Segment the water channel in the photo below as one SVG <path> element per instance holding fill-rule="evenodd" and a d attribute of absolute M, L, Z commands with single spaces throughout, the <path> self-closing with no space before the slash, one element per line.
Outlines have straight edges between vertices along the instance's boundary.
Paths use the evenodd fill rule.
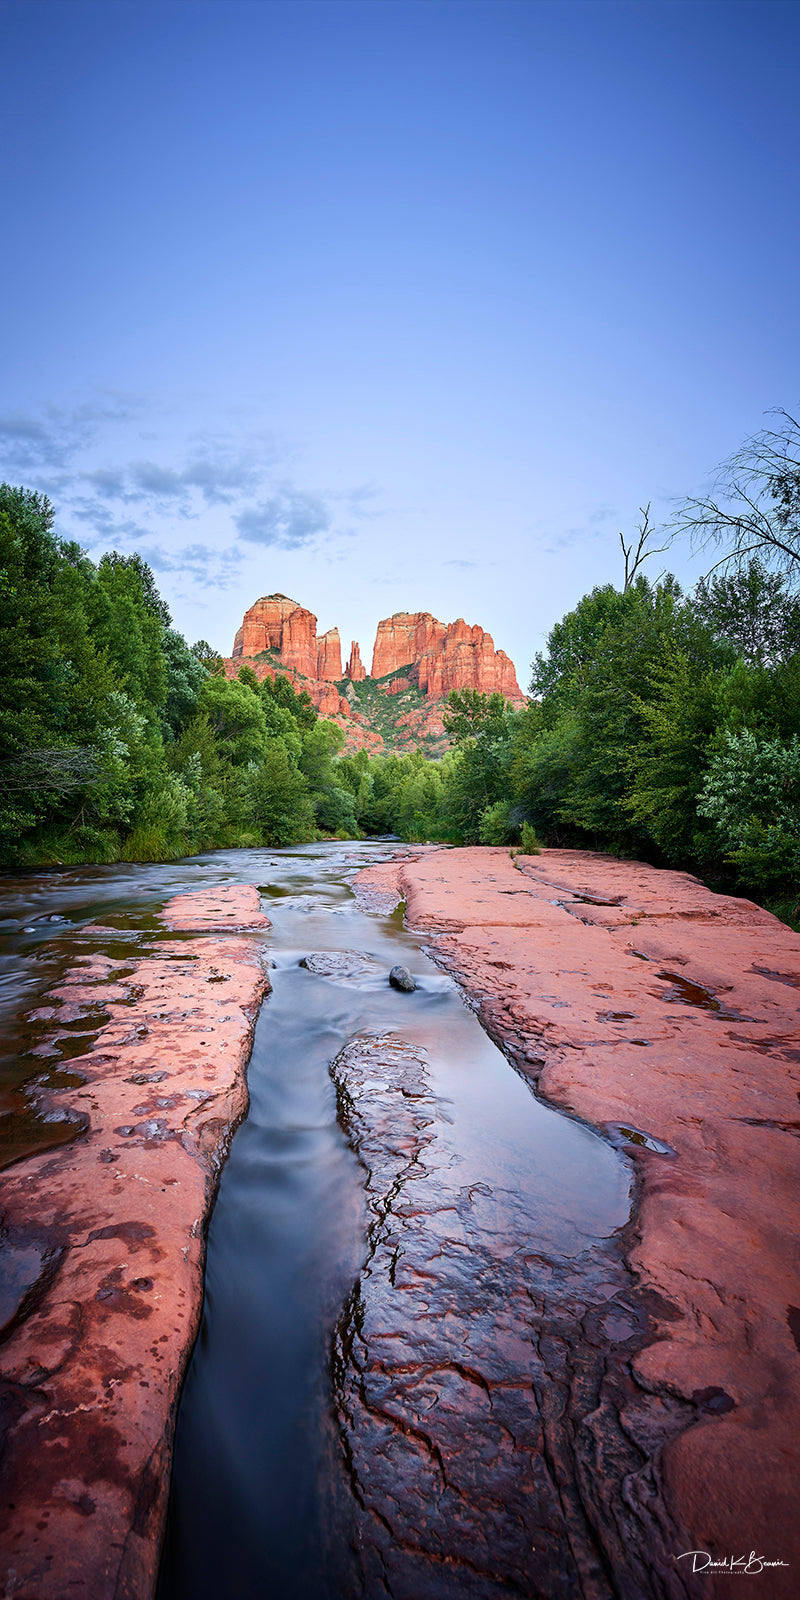
<path fill-rule="evenodd" d="M 250 1111 L 232 1142 L 210 1228 L 202 1325 L 181 1400 L 159 1600 L 395 1600 L 578 1593 L 557 1445 L 548 1433 L 548 1394 L 562 1357 L 552 1355 L 554 1316 L 561 1328 L 618 1289 L 608 1254 L 630 1211 L 630 1170 L 623 1157 L 589 1129 L 541 1104 L 489 1039 L 453 981 L 436 967 L 401 917 L 360 908 L 350 886 L 358 868 L 392 853 L 392 845 L 329 843 L 284 850 L 221 852 L 166 866 L 121 866 L 38 874 L 5 885 L 0 1001 L 10 1048 L 3 1083 L 9 1131 L 33 1063 L 10 1019 L 56 979 L 69 954 L 69 928 L 97 921 L 146 930 L 156 908 L 174 893 L 238 881 L 257 883 L 273 927 L 263 937 L 273 988 L 258 1021 L 249 1072 Z M 400 960 L 413 970 L 419 987 L 407 995 L 388 986 L 387 971 Z"/>

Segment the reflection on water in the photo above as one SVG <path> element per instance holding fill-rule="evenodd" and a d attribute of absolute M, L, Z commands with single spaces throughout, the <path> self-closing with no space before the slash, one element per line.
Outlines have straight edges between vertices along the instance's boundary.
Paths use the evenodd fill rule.
<path fill-rule="evenodd" d="M 172 894 L 237 881 L 258 883 L 273 926 L 265 941 L 274 964 L 272 995 L 261 1010 L 249 1072 L 251 1111 L 233 1139 L 209 1233 L 204 1318 L 180 1407 L 169 1527 L 159 1600 L 338 1600 L 347 1595 L 346 1552 L 337 1549 L 339 1467 L 328 1371 L 332 1331 L 365 1256 L 364 1174 L 339 1125 L 330 1064 L 356 1033 L 392 1032 L 425 1052 L 431 1097 L 447 1159 L 458 1164 L 458 1182 L 523 1220 L 533 1250 L 571 1258 L 626 1223 L 630 1173 L 620 1154 L 585 1127 L 541 1105 L 492 1044 L 454 986 L 417 947 L 397 917 L 359 911 L 348 885 L 354 869 L 392 853 L 391 846 L 325 844 L 283 851 L 234 851 L 163 866 L 123 866 L 44 873 L 5 882 L 0 969 L 0 1023 L 10 1046 L 2 1084 L 13 1092 L 68 1055 L 68 1042 L 55 1059 L 27 1054 L 40 1034 L 13 1019 L 56 982 L 70 954 L 70 934 L 84 925 L 113 923 L 128 957 L 152 936 L 154 911 Z M 388 970 L 400 960 L 412 969 L 419 987 L 407 995 L 388 986 Z"/>

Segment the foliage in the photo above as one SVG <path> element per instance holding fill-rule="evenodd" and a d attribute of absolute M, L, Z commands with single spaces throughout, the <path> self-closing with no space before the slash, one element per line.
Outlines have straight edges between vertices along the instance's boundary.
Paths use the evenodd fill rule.
<path fill-rule="evenodd" d="M 527 821 L 522 824 L 520 839 L 520 849 L 519 853 L 526 855 L 540 854 L 542 847 L 537 835 L 531 825 Z"/>
<path fill-rule="evenodd" d="M 190 648 L 175 629 L 146 561 L 112 551 L 95 566 L 75 544 L 57 539 L 50 502 L 34 492 L 2 485 L 0 495 L 0 850 L 6 865 L 54 861 L 160 860 L 221 845 L 291 843 L 320 836 L 320 830 L 357 835 L 356 798 L 337 770 L 342 738 L 339 728 L 320 720 L 310 698 L 277 673 L 261 682 L 249 667 L 229 682 L 222 660 L 205 640 Z"/>
<path fill-rule="evenodd" d="M 718 840 L 726 860 L 735 863 L 744 882 L 761 889 L 777 889 L 789 880 L 800 880 L 800 738 L 795 734 L 787 741 L 759 736 L 746 729 L 739 734 L 727 732 L 723 748 L 717 752 L 706 775 L 698 812 L 714 820 Z"/>

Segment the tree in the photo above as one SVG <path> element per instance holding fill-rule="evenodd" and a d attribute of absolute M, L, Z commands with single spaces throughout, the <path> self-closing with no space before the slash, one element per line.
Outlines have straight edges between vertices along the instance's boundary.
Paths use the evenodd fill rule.
<path fill-rule="evenodd" d="M 168 736 L 175 736 L 194 714 L 202 687 L 208 675 L 207 669 L 188 647 L 182 635 L 169 628 L 164 628 L 161 643 L 167 667 L 167 696 L 163 711 L 163 721 Z"/>
<path fill-rule="evenodd" d="M 307 779 L 290 761 L 286 750 L 279 740 L 270 740 L 252 783 L 254 813 L 256 822 L 265 842 L 270 845 L 286 845 L 314 837 L 314 810 L 309 796 Z"/>
<path fill-rule="evenodd" d="M 167 605 L 158 592 L 152 570 L 146 561 L 136 553 L 124 557 L 114 550 L 102 556 L 99 567 L 100 572 L 124 570 L 136 575 L 143 605 L 148 612 L 166 628 L 170 627 L 172 620 L 171 614 Z"/>
<path fill-rule="evenodd" d="M 224 666 L 223 659 L 206 640 L 200 639 L 190 647 L 191 653 L 205 668 L 207 672 L 217 675 L 224 674 Z"/>
<path fill-rule="evenodd" d="M 243 765 L 262 758 L 266 742 L 266 725 L 260 698 L 247 684 L 209 675 L 205 680 L 198 701 L 198 710 L 205 713 L 216 742 L 223 748 L 226 757 L 234 765 Z"/>
<path fill-rule="evenodd" d="M 673 535 L 688 535 L 696 549 L 728 547 L 713 569 L 741 565 L 748 556 L 758 556 L 765 566 L 784 574 L 793 587 L 800 585 L 800 425 L 786 410 L 773 411 L 777 424 L 748 438 L 741 447 L 718 467 L 709 494 L 687 497 L 671 522 Z"/>
<path fill-rule="evenodd" d="M 647 546 L 655 531 L 649 522 L 650 503 L 644 508 L 639 507 L 642 520 L 636 529 L 639 537 L 634 551 L 633 540 L 626 546 L 622 531 L 619 536 L 624 558 L 624 593 L 632 586 L 639 569 L 645 560 L 656 554 L 663 553 L 667 545 L 649 550 Z"/>
<path fill-rule="evenodd" d="M 760 737 L 745 729 L 740 735 L 727 733 L 725 744 L 712 761 L 698 808 L 700 814 L 714 820 L 725 857 L 737 866 L 744 881 L 764 893 L 791 881 L 796 885 L 800 869 L 800 739 L 794 734 L 788 741 Z"/>
<path fill-rule="evenodd" d="M 696 588 L 693 601 L 697 613 L 716 637 L 729 643 L 739 656 L 750 665 L 767 666 L 786 659 L 800 648 L 800 600 L 787 593 L 787 579 L 781 572 L 770 572 L 757 555 L 729 575 L 701 579 Z"/>

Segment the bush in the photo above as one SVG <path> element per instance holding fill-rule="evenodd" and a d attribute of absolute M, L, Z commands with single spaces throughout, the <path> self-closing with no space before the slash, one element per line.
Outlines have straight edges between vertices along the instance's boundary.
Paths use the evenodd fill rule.
<path fill-rule="evenodd" d="M 533 827 L 529 822 L 525 821 L 522 826 L 520 844 L 520 853 L 524 855 L 535 855 L 541 853 L 542 846 Z"/>
<path fill-rule="evenodd" d="M 712 760 L 698 806 L 700 814 L 713 819 L 725 859 L 738 867 L 742 880 L 761 892 L 795 881 L 800 877 L 800 739 L 796 734 L 788 741 L 756 735 L 746 729 L 741 734 L 726 733 L 724 748 Z"/>
<path fill-rule="evenodd" d="M 479 818 L 478 829 L 479 842 L 485 845 L 500 846 L 514 842 L 519 837 L 519 829 L 512 819 L 512 803 L 507 800 L 500 800 L 482 810 Z"/>

